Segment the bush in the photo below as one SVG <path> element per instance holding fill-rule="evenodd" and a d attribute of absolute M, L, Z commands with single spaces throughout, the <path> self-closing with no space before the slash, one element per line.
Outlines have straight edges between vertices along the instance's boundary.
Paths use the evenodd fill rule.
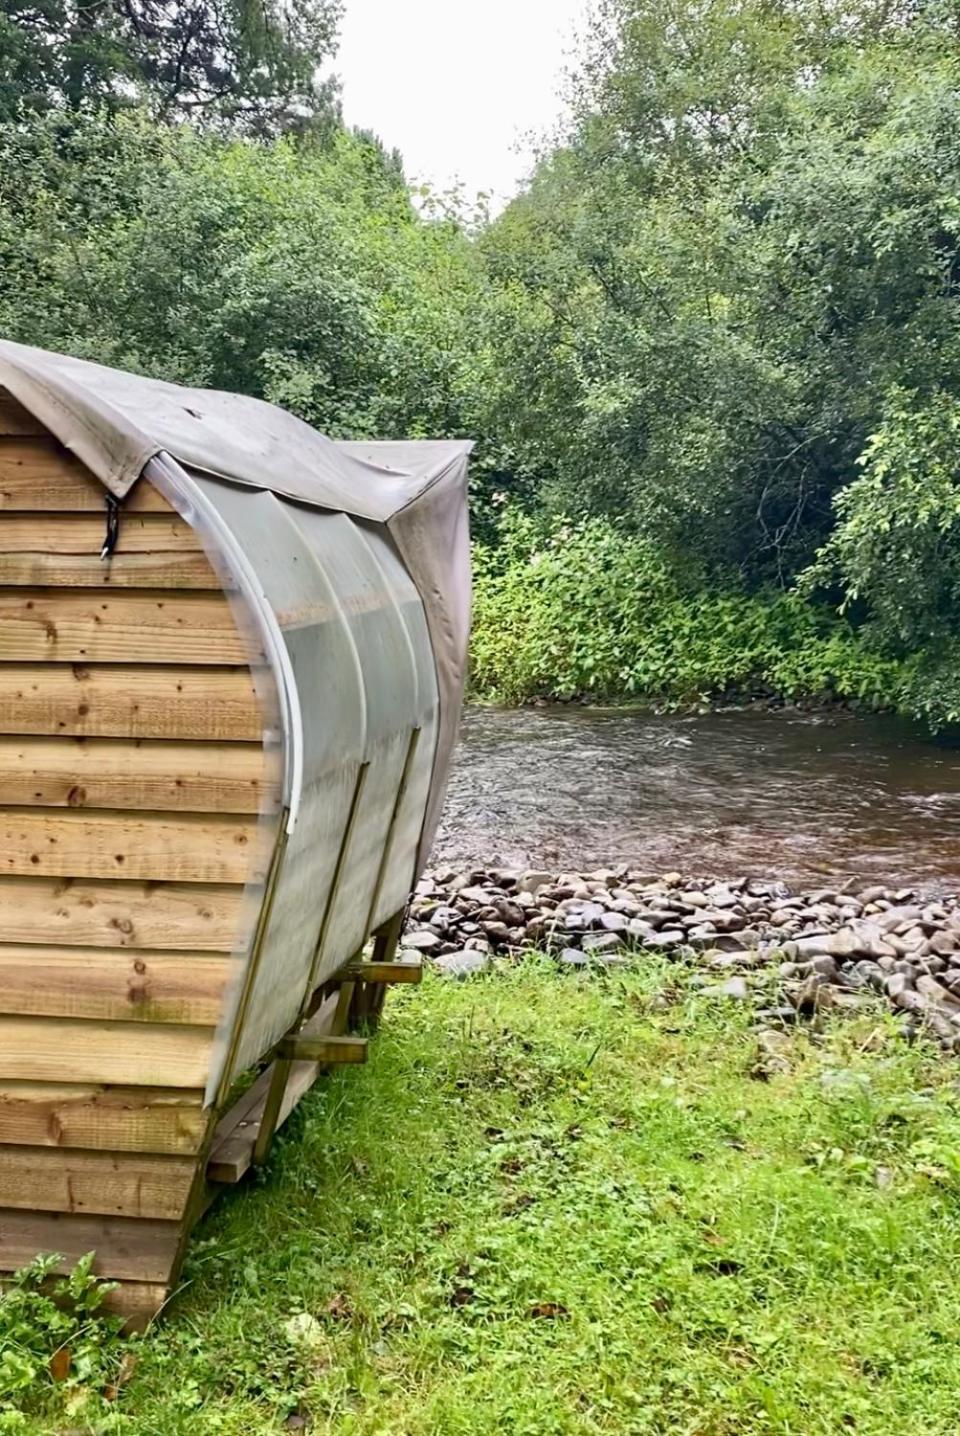
<path fill-rule="evenodd" d="M 539 697 L 566 700 L 585 696 L 599 701 L 635 700 L 659 707 L 685 706 L 730 697 L 773 696 L 787 700 L 854 700 L 876 708 L 896 705 L 899 671 L 896 663 L 867 647 L 848 622 L 796 595 L 772 591 L 753 595 L 705 586 L 694 572 L 684 586 L 650 543 L 606 519 L 544 521 L 510 512 L 501 520 L 498 545 L 478 545 L 475 551 L 475 614 L 472 673 L 478 695 L 510 703 Z"/>

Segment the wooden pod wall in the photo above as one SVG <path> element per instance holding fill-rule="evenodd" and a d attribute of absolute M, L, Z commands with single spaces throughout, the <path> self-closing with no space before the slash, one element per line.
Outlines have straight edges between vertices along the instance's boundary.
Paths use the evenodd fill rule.
<path fill-rule="evenodd" d="M 121 1283 L 118 1305 L 129 1314 L 152 1313 L 163 1299 L 178 1259 L 192 1196 L 199 1188 L 214 1116 L 202 1107 L 217 1026 L 223 1013 L 231 961 L 251 917 L 243 887 L 264 878 L 276 825 L 260 820 L 279 809 L 278 772 L 263 748 L 263 719 L 236 614 L 195 533 L 143 478 L 123 505 L 116 552 L 102 561 L 106 511 L 103 486 L 8 396 L 0 394 L 0 1270 L 12 1271 L 41 1251 L 61 1253 L 65 1269 L 95 1248 L 98 1272 Z"/>

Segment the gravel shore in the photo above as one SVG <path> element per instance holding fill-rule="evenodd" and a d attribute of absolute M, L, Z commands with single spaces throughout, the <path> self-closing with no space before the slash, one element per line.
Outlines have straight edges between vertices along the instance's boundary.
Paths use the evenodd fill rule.
<path fill-rule="evenodd" d="M 906 1037 L 923 1029 L 949 1051 L 960 1052 L 960 897 L 919 900 L 913 891 L 874 885 L 793 893 L 780 883 L 746 879 L 730 882 L 688 880 L 678 873 L 651 874 L 623 868 L 577 873 L 439 867 L 427 872 L 418 884 L 402 946 L 418 951 L 448 977 L 464 977 L 487 968 L 495 957 L 515 957 L 527 950 L 546 950 L 565 968 L 619 967 L 646 950 L 696 959 L 703 969 L 703 990 L 729 1000 L 749 1000 L 760 976 L 769 990 L 769 969 L 775 966 L 779 979 L 777 1005 L 759 1010 L 758 1019 L 786 1024 L 829 1007 L 859 1009 L 880 992 L 901 1013 Z"/>

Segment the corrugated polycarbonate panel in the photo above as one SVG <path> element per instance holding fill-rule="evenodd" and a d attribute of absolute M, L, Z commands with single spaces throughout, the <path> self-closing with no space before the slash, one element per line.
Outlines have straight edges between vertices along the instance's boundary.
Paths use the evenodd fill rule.
<path fill-rule="evenodd" d="M 437 741 L 439 696 L 435 663 L 423 606 L 416 588 L 385 531 L 364 523 L 361 531 L 392 595 L 407 633 L 416 671 L 420 733 L 407 776 L 406 786 L 396 816 L 389 857 L 370 922 L 371 928 L 375 928 L 390 918 L 404 906 L 409 896 L 432 777 Z"/>
<path fill-rule="evenodd" d="M 296 743 L 299 795 L 292 794 L 295 814 L 275 888 L 271 913 L 246 1004 L 232 1069 L 236 1073 L 262 1056 L 293 1024 L 310 989 L 335 972 L 361 948 L 373 927 L 402 907 L 408 896 L 436 751 L 438 686 L 422 600 L 384 530 L 340 514 L 318 511 L 198 475 L 197 482 L 251 564 L 264 598 L 278 621 L 286 657 L 286 681 L 296 687 L 290 743 Z"/>
<path fill-rule="evenodd" d="M 298 692 L 302 723 L 302 784 L 296 822 L 290 834 L 233 1064 L 234 1073 L 256 1061 L 292 1024 L 301 1008 L 366 742 L 366 702 L 357 653 L 338 598 L 283 502 L 268 493 L 255 493 L 201 477 L 197 480 L 223 517 L 254 568 L 265 595 L 278 620 Z"/>
<path fill-rule="evenodd" d="M 290 516 L 308 543 L 340 603 L 351 634 L 363 679 L 366 714 L 366 737 L 363 758 L 367 768 L 316 975 L 321 982 L 360 949 L 369 932 L 369 921 L 413 735 L 423 721 L 418 666 L 392 585 L 355 521 L 344 515 L 290 506 Z M 412 869 L 404 875 L 408 885 Z"/>

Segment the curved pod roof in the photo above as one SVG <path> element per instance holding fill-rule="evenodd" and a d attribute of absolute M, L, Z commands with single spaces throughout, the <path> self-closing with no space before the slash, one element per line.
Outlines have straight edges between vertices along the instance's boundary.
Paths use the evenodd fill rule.
<path fill-rule="evenodd" d="M 469 558 L 466 495 L 467 443 L 334 444 L 285 412 L 246 397 L 191 390 L 0 341 L 0 382 L 121 500 L 144 471 L 199 533 L 228 587 L 240 591 L 254 667 L 269 672 L 275 696 L 276 739 L 284 745 L 286 830 L 254 970 L 243 952 L 207 1097 L 284 1035 L 312 990 L 356 952 L 369 932 L 402 906 L 434 835 L 455 737 L 464 681 L 469 620 Z M 251 929 L 265 896 L 251 897 Z"/>

